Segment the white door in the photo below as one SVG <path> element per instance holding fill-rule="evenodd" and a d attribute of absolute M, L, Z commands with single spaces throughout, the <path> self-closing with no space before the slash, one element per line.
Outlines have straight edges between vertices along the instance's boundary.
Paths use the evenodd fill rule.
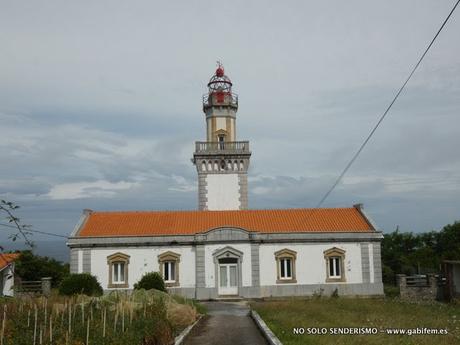
<path fill-rule="evenodd" d="M 219 286 L 218 291 L 219 295 L 238 295 L 238 271 L 237 264 L 219 264 Z"/>

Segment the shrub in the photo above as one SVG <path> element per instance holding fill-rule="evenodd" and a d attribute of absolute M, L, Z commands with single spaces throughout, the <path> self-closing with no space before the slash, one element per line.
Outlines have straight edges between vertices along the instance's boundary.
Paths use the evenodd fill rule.
<path fill-rule="evenodd" d="M 96 277 L 90 274 L 86 273 L 82 273 L 78 274 L 72 274 L 65 278 L 63 280 L 60 285 L 59 290 L 60 295 L 67 295 L 84 294 L 90 296 L 99 296 L 103 294 L 103 290 Z"/>
<path fill-rule="evenodd" d="M 166 292 L 166 289 L 164 281 L 162 277 L 159 272 L 151 272 L 144 275 L 143 275 L 141 279 L 134 285 L 134 289 L 143 289 L 147 290 L 154 289 Z"/>

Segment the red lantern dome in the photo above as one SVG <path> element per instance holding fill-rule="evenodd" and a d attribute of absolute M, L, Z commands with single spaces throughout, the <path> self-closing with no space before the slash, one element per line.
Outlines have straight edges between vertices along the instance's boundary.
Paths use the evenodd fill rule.
<path fill-rule="evenodd" d="M 223 77 L 224 75 L 224 70 L 222 66 L 219 66 L 216 70 L 215 76 L 216 75 L 218 77 Z"/>
<path fill-rule="evenodd" d="M 229 77 L 225 75 L 224 68 L 220 62 L 218 62 L 218 66 L 214 74 L 209 81 L 207 85 L 208 87 L 208 93 L 203 96 L 203 108 L 205 112 L 209 108 L 215 106 L 220 106 L 230 107 L 236 110 L 238 107 L 238 96 L 232 92 L 232 83 Z"/>
<path fill-rule="evenodd" d="M 211 78 L 208 84 L 209 89 L 210 93 L 213 92 L 217 91 L 226 92 L 231 92 L 232 83 L 230 79 L 224 74 L 224 69 L 223 65 L 219 62 L 218 63 L 218 67 L 215 72 L 215 73 Z"/>

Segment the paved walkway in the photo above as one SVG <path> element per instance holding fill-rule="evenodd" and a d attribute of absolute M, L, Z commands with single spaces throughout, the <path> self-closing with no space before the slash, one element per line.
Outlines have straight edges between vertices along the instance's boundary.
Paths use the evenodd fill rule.
<path fill-rule="evenodd" d="M 249 308 L 243 300 L 242 302 L 202 302 L 208 308 L 208 313 L 192 330 L 184 342 L 185 345 L 266 345 L 267 343 L 252 319 L 249 315 Z"/>

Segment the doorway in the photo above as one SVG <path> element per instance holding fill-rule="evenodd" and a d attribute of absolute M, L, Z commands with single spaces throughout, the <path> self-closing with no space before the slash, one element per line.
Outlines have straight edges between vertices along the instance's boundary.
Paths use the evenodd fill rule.
<path fill-rule="evenodd" d="M 219 259 L 218 280 L 218 295 L 238 295 L 238 263 L 236 258 L 225 258 Z"/>

